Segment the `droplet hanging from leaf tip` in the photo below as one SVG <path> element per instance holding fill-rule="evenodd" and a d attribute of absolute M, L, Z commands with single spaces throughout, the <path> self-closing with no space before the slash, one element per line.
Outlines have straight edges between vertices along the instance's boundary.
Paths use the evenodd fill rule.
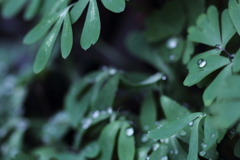
<path fill-rule="evenodd" d="M 215 44 L 215 49 L 218 50 L 223 50 L 223 47 L 221 45 L 217 44 L 216 46 Z"/>
<path fill-rule="evenodd" d="M 205 67 L 207 63 L 204 59 L 199 59 L 197 62 L 198 67 L 201 68 Z"/>

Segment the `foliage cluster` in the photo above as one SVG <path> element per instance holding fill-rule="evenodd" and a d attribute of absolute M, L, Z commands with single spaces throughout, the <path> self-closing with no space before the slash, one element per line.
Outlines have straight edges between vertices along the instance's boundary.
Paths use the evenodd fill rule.
<path fill-rule="evenodd" d="M 31 101 L 32 83 L 39 81 L 45 81 L 50 73 L 45 72 L 47 63 L 49 71 L 54 68 L 54 60 L 59 52 L 64 59 L 69 57 L 74 43 L 74 35 L 75 31 L 72 26 L 81 16 L 86 14 L 80 40 L 81 47 L 85 50 L 96 43 L 99 38 L 101 26 L 99 10 L 99 3 L 112 12 L 119 13 L 123 11 L 127 3 L 136 4 L 122 0 L 100 0 L 79 0 L 75 1 L 67 0 L 0 0 L 1 11 L 2 17 L 6 19 L 15 17 L 20 13 L 26 21 L 40 18 L 37 24 L 26 35 L 23 39 L 23 44 L 32 44 L 39 41 L 36 45 L 24 46 L 13 43 L 9 44 L 0 39 L 0 137 L 0 154 L 3 160 L 67 160 L 86 160 L 90 159 L 107 160 L 115 159 L 124 160 L 168 160 L 229 159 L 240 158 L 240 141 L 239 137 L 240 125 L 240 83 L 240 50 L 238 46 L 240 31 L 240 3 L 236 0 L 229 0 L 227 4 L 216 1 L 206 2 L 202 0 L 183 0 L 159 1 L 159 7 L 145 13 L 145 29 L 131 32 L 126 39 L 126 46 L 131 54 L 135 57 L 134 61 L 141 61 L 152 71 L 146 72 L 141 69 L 137 71 L 125 70 L 112 66 L 104 66 L 99 70 L 94 70 L 79 76 L 71 65 L 64 65 L 53 70 L 61 69 L 65 77 L 69 76 L 71 85 L 68 92 L 64 94 L 63 102 L 50 118 L 42 117 L 37 117 L 35 113 L 26 114 L 28 112 L 24 105 Z M 31 68 L 31 62 L 24 59 L 32 59 L 32 55 L 23 54 L 27 52 L 37 52 L 33 67 L 34 72 L 39 74 L 33 74 Z M 222 148 L 224 141 L 231 143 L 231 153 L 226 153 Z M 57 93 L 59 85 L 51 83 L 55 88 Z M 58 76 L 56 81 L 64 83 Z M 37 93 L 42 92 L 39 86 Z M 49 60 L 51 54 L 55 56 Z M 32 108 L 36 107 L 31 103 Z"/>

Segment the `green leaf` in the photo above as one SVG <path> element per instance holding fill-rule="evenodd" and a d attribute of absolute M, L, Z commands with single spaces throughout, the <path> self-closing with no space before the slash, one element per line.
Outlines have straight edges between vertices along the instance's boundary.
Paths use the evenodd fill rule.
<path fill-rule="evenodd" d="M 240 71 L 240 64 L 239 66 L 240 62 L 240 48 L 236 53 L 234 57 L 233 64 L 233 72 L 237 73 L 238 72 Z"/>
<path fill-rule="evenodd" d="M 134 159 L 135 151 L 135 143 L 134 136 L 130 134 L 133 134 L 132 131 L 134 132 L 133 128 L 126 122 L 125 121 L 122 125 L 119 135 L 118 144 L 118 154 L 119 160 L 132 160 Z M 130 133 L 127 133 L 128 132 Z"/>
<path fill-rule="evenodd" d="M 41 0 L 31 0 L 31 1 L 24 13 L 24 19 L 27 20 L 31 20 L 38 12 L 40 8 L 41 2 Z"/>
<path fill-rule="evenodd" d="M 156 126 L 154 124 L 157 119 L 157 110 L 153 95 L 152 93 L 151 93 L 147 95 L 142 104 L 140 110 L 140 117 L 139 115 L 140 124 L 143 130 L 147 130 L 152 129 Z"/>
<path fill-rule="evenodd" d="M 100 160 L 110 160 L 112 159 L 113 151 L 115 143 L 115 140 L 118 132 L 122 124 L 122 122 L 116 121 L 114 122 L 112 122 L 105 127 L 104 128 L 101 133 L 99 139 L 99 144 L 101 147 L 101 155 L 99 159 Z"/>
<path fill-rule="evenodd" d="M 89 1 L 90 0 L 77 0 L 79 1 L 75 4 L 74 5 L 70 12 L 70 18 L 72 23 L 75 23 L 79 18 L 86 7 Z"/>
<path fill-rule="evenodd" d="M 240 35 L 240 21 L 239 23 L 238 19 L 240 15 L 240 5 L 238 1 L 236 0 L 229 0 L 228 6 L 229 8 L 229 14 L 236 29 L 239 35 Z"/>
<path fill-rule="evenodd" d="M 212 148 L 216 147 L 217 140 L 218 136 L 218 131 L 216 127 L 212 125 L 211 121 L 209 120 L 211 120 L 209 116 L 206 116 L 204 123 L 204 143 L 206 147 L 202 148 L 205 150 L 203 151 L 207 151 Z"/>
<path fill-rule="evenodd" d="M 221 25 L 222 35 L 221 34 L 222 40 L 222 44 L 225 46 L 236 32 L 236 30 L 231 19 L 229 15 L 229 13 L 227 9 L 225 9 L 222 13 L 221 21 Z"/>
<path fill-rule="evenodd" d="M 9 0 L 5 2 L 2 10 L 2 14 L 4 18 L 10 18 L 18 14 L 21 10 L 26 2 L 26 0 Z"/>
<path fill-rule="evenodd" d="M 198 42 L 212 46 L 214 46 L 217 44 L 222 45 L 220 33 L 218 12 L 216 7 L 214 6 L 210 6 L 208 9 L 206 14 L 202 14 L 198 17 L 197 22 L 197 27 L 193 26 L 188 29 L 188 34 L 189 32 L 188 39 L 195 42 Z"/>
<path fill-rule="evenodd" d="M 188 25 L 192 25 L 196 23 L 195 22 L 197 18 L 200 14 L 204 12 L 205 8 L 205 1 L 199 0 L 193 0 L 195 1 L 189 0 L 182 0 L 184 1 L 185 9 L 187 10 L 185 10 L 187 14 L 186 14 L 188 17 L 187 22 L 188 20 Z"/>
<path fill-rule="evenodd" d="M 85 22 L 82 33 L 81 38 L 81 44 L 82 48 L 86 50 L 87 49 L 92 45 L 94 45 L 98 39 L 100 34 L 100 26 L 101 28 L 99 13 L 97 4 L 96 0 L 90 0 L 87 14 Z"/>
<path fill-rule="evenodd" d="M 210 117 L 212 122 L 214 126 L 221 128 L 228 128 L 232 126 L 239 120 L 240 116 L 240 101 L 230 101 L 228 102 L 224 102 L 214 103 L 210 108 L 210 109 L 212 116 Z"/>
<path fill-rule="evenodd" d="M 72 26 L 70 19 L 69 14 L 67 11 L 64 19 L 64 23 L 62 31 L 61 40 L 61 50 L 62 56 L 63 58 L 67 58 L 71 51 L 73 43 L 73 39 Z"/>
<path fill-rule="evenodd" d="M 196 118 L 202 115 L 202 113 L 192 113 L 180 118 L 173 121 L 169 123 L 158 129 L 153 130 L 148 133 L 148 137 L 152 138 L 153 139 L 162 139 L 170 137 L 175 134 L 177 133 L 185 127 L 190 122 Z"/>
<path fill-rule="evenodd" d="M 96 100 L 93 104 L 92 109 L 94 110 L 98 109 L 101 110 L 107 109 L 107 108 L 112 106 L 115 98 L 118 87 L 119 81 L 119 74 L 116 74 L 112 76 L 101 89 Z"/>
<path fill-rule="evenodd" d="M 168 97 L 163 95 L 160 99 L 161 105 L 167 120 L 170 122 L 171 122 L 177 119 L 178 118 L 182 117 L 188 113 L 190 113 L 190 111 L 189 111 L 185 108 L 180 105 L 179 104 Z"/>
<path fill-rule="evenodd" d="M 97 157 L 97 156 L 100 152 L 100 147 L 97 142 L 94 141 L 94 142 L 89 143 L 85 148 L 83 151 L 83 153 L 85 157 L 93 159 L 93 158 Z"/>
<path fill-rule="evenodd" d="M 148 154 L 148 153 L 151 149 L 151 147 L 149 146 L 143 146 L 145 147 L 138 148 L 137 153 L 137 160 L 146 160 L 146 158 Z"/>
<path fill-rule="evenodd" d="M 191 134 L 189 146 L 189 151 L 188 155 L 187 160 L 198 160 L 198 149 L 199 143 L 198 145 L 199 141 L 199 133 L 198 129 L 199 125 L 200 122 L 203 117 L 200 117 L 194 121 L 194 123 Z"/>
<path fill-rule="evenodd" d="M 174 36 L 180 33 L 182 30 L 184 26 L 186 19 L 183 8 L 182 2 L 177 0 L 167 2 L 165 6 L 160 10 L 155 12 L 149 16 L 147 18 L 145 23 L 146 25 L 146 30 L 145 34 L 148 41 L 153 42 L 159 41 L 170 36 Z M 174 12 L 171 11 L 175 10 L 174 11 Z"/>
<path fill-rule="evenodd" d="M 163 75 L 162 73 L 157 73 L 140 82 L 136 83 L 133 82 L 129 80 L 122 76 L 121 79 L 122 83 L 126 86 L 137 87 L 142 88 L 140 87 L 145 87 L 153 84 L 161 80 L 161 79 Z"/>
<path fill-rule="evenodd" d="M 177 138 L 175 136 L 171 136 L 173 137 L 168 138 L 169 143 L 167 143 L 168 145 L 168 149 L 170 152 L 171 153 L 167 155 L 169 155 L 169 159 L 178 160 L 186 160 L 187 158 L 187 154 L 185 150 L 179 142 Z"/>
<path fill-rule="evenodd" d="M 218 69 L 230 63 L 230 61 L 228 58 L 221 56 L 216 55 L 221 52 L 219 51 L 210 50 L 210 51 L 204 53 L 196 56 L 188 63 L 189 73 L 184 81 L 184 85 L 187 86 L 191 86 L 199 82 L 208 75 Z"/>
<path fill-rule="evenodd" d="M 43 43 L 38 51 L 34 64 L 34 72 L 36 73 L 40 73 L 38 72 L 42 71 L 45 66 L 46 65 L 51 53 L 52 49 L 57 37 L 61 27 L 63 20 L 63 19 L 61 16 L 51 31 L 45 39 Z"/>
<path fill-rule="evenodd" d="M 48 31 L 51 27 L 57 20 L 59 16 L 59 13 L 55 13 L 55 14 L 45 17 L 32 29 L 30 30 L 24 38 L 23 43 L 26 44 L 30 44 L 34 43 L 43 37 Z"/>
<path fill-rule="evenodd" d="M 205 106 L 210 106 L 213 102 L 218 96 L 219 93 L 223 93 L 222 92 L 224 88 L 224 85 L 228 82 L 226 81 L 231 75 L 232 65 L 229 65 L 225 67 L 218 75 L 213 81 L 206 89 L 203 94 L 203 99 Z"/>
<path fill-rule="evenodd" d="M 120 13 L 120 12 L 124 11 L 125 7 L 125 0 L 113 0 L 115 1 L 109 0 L 101 0 L 104 6 L 111 11 L 116 13 Z"/>
<path fill-rule="evenodd" d="M 183 64 L 187 64 L 188 63 L 190 59 L 192 54 L 193 54 L 194 50 L 194 46 L 192 42 L 188 40 L 186 40 L 185 48 L 184 51 L 182 61 Z"/>
<path fill-rule="evenodd" d="M 240 149 L 240 140 L 239 138 L 236 144 L 235 143 L 234 151 L 234 155 L 239 158 L 240 158 L 240 151 L 239 153 Z"/>
<path fill-rule="evenodd" d="M 156 143 L 153 145 L 159 145 L 159 146 L 156 150 L 154 147 L 153 151 L 150 156 L 150 160 L 164 160 L 165 157 L 165 160 L 167 160 L 168 148 L 168 146 L 166 144 L 162 143 Z"/>
<path fill-rule="evenodd" d="M 29 156 L 24 153 L 18 153 L 13 160 L 39 160 L 33 156 Z"/>

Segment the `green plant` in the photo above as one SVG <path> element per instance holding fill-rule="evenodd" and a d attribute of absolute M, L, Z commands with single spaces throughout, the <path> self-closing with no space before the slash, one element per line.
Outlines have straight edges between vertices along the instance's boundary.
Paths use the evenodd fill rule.
<path fill-rule="evenodd" d="M 239 134 L 240 102 L 239 77 L 240 67 L 240 52 L 238 45 L 240 30 L 240 25 L 238 19 L 240 15 L 240 3 L 236 0 L 223 1 L 183 0 L 159 1 L 159 8 L 142 7 L 140 2 L 120 0 L 113 1 L 107 0 L 101 0 L 104 7 L 113 12 L 118 13 L 123 11 L 126 4 L 140 10 L 146 15 L 144 31 L 135 30 L 127 35 L 126 44 L 129 51 L 135 58 L 128 60 L 109 47 L 100 37 L 100 43 L 96 43 L 100 36 L 100 20 L 98 8 L 99 1 L 93 0 L 80 0 L 76 1 L 64 0 L 59 1 L 21 0 L 0 0 L 2 14 L 4 18 L 11 18 L 15 16 L 21 11 L 25 20 L 30 20 L 40 16 L 40 20 L 35 27 L 28 32 L 23 41 L 26 44 L 32 44 L 46 36 L 38 50 L 38 44 L 25 47 L 18 43 L 0 42 L 0 65 L 4 66 L 0 78 L 2 85 L 0 89 L 0 131 L 1 155 L 3 160 L 13 159 L 18 160 L 50 160 L 55 159 L 59 160 L 74 159 L 86 160 L 90 159 L 107 160 L 115 159 L 124 160 L 168 160 L 229 159 L 240 158 L 239 151 L 240 145 Z M 77 22 L 83 13 L 87 7 L 86 17 L 81 36 L 80 43 L 84 51 L 94 44 L 99 52 L 107 52 L 106 57 L 115 63 L 119 62 L 119 66 L 104 66 L 100 69 L 89 69 L 95 59 L 87 60 L 87 64 L 81 66 L 80 72 L 70 55 L 74 41 L 73 35 L 78 32 L 73 23 Z M 20 54 L 7 50 L 12 46 L 21 53 L 38 51 L 33 67 L 34 75 L 30 69 L 32 56 Z M 21 56 L 30 58 L 21 69 L 14 69 L 14 62 L 18 62 Z M 62 58 L 71 58 L 58 65 L 57 53 L 62 52 Z M 227 140 L 231 147 L 231 152 L 222 149 Z M 52 96 L 60 91 L 65 92 L 55 100 Z M 46 116 L 37 115 L 42 110 L 48 110 Z M 41 101 L 45 102 L 35 111 L 32 107 L 37 106 Z M 56 41 L 60 41 L 59 46 L 53 47 Z M 55 110 L 49 111 L 54 105 L 58 105 Z M 48 62 L 51 52 L 54 56 Z M 51 66 L 45 68 L 47 61 Z M 63 103 L 58 103 L 63 96 Z M 61 38 L 57 38 L 61 31 Z M 26 107 L 26 114 L 22 111 Z M 52 93 L 51 88 L 57 91 Z"/>

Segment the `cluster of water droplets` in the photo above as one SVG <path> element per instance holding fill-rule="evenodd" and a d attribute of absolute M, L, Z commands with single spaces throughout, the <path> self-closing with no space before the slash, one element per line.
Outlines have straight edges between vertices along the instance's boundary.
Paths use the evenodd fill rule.
<path fill-rule="evenodd" d="M 117 73 L 117 70 L 115 68 L 111 68 L 107 66 L 103 66 L 100 68 L 104 71 L 109 71 L 107 72 L 111 75 L 113 75 Z"/>

